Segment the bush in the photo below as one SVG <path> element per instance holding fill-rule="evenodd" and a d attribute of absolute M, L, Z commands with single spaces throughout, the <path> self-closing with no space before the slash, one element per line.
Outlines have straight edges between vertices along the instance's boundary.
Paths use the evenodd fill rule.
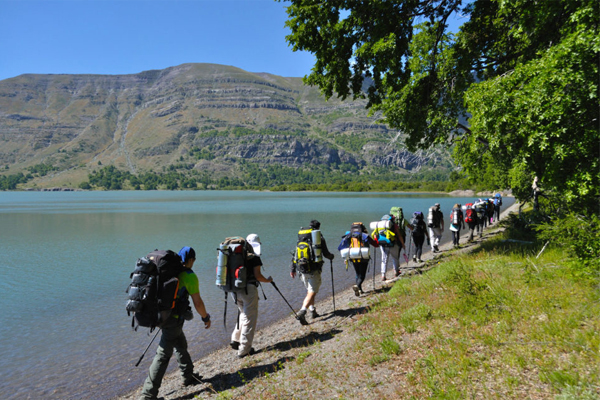
<path fill-rule="evenodd" d="M 556 246 L 564 247 L 574 256 L 582 262 L 580 270 L 582 274 L 597 276 L 600 272 L 600 221 L 597 215 L 591 215 L 586 217 L 574 214 L 569 214 L 550 223 L 539 224 L 536 228 L 539 239 L 553 243 Z"/>

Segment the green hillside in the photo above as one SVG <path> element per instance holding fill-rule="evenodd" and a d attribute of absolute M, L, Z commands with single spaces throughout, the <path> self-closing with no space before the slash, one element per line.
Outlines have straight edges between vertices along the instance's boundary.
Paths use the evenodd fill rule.
<path fill-rule="evenodd" d="M 131 75 L 24 75 L 0 81 L 0 162 L 3 176 L 30 175 L 19 187 L 78 186 L 107 166 L 114 166 L 117 171 L 134 176 L 175 172 L 185 179 L 190 177 L 199 182 L 203 179 L 207 185 L 222 178 L 238 179 L 239 186 L 272 186 L 297 183 L 299 176 L 313 183 L 326 183 L 331 179 L 341 183 L 421 179 L 428 180 L 445 180 L 453 166 L 447 150 L 410 153 L 402 145 L 402 136 L 379 123 L 365 109 L 366 101 L 325 100 L 316 88 L 305 86 L 300 78 L 288 78 L 262 73 L 250 73 L 234 67 L 211 64 L 185 64 L 179 66 Z M 252 177 L 259 173 L 273 176 L 273 181 Z"/>

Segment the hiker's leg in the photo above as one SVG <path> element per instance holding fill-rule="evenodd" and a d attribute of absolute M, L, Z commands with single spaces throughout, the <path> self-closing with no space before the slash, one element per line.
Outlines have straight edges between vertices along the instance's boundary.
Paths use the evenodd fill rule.
<path fill-rule="evenodd" d="M 144 383 L 142 391 L 142 398 L 156 398 L 158 394 L 161 383 L 167 369 L 169 361 L 172 355 L 174 347 L 174 340 L 177 333 L 172 330 L 175 328 L 163 328 L 160 341 L 156 351 L 156 354 L 149 369 L 149 373 Z"/>
<path fill-rule="evenodd" d="M 400 245 L 395 244 L 390 250 L 390 256 L 392 261 L 393 269 L 394 267 L 394 271 L 397 275 L 399 272 L 399 264 L 400 266 L 399 260 L 401 249 Z"/>
<path fill-rule="evenodd" d="M 415 253 L 417 259 L 421 259 L 422 253 L 423 245 L 425 238 L 425 236 L 413 236 L 413 238 L 416 250 Z"/>
<path fill-rule="evenodd" d="M 390 253 L 390 248 L 388 247 L 381 247 L 382 256 L 381 265 L 381 275 L 384 276 L 386 272 L 387 268 L 388 261 Z"/>
<path fill-rule="evenodd" d="M 242 298 L 243 310 L 240 315 L 240 329 L 241 331 L 239 343 L 238 355 L 246 355 L 251 349 L 256 328 L 258 313 L 258 290 L 257 286 L 253 284 L 249 284 L 247 287 L 247 293 L 238 293 L 238 299 Z"/>
<path fill-rule="evenodd" d="M 302 274 L 302 278 L 305 285 L 307 289 L 307 295 L 303 303 L 303 309 L 307 309 L 309 306 L 314 305 L 316 295 L 318 292 L 321 285 L 321 271 L 317 271 L 311 274 Z"/>
<path fill-rule="evenodd" d="M 238 318 L 234 327 L 234 329 L 231 336 L 231 342 L 235 342 L 239 343 L 240 341 L 241 327 L 240 322 L 240 318 L 241 314 L 243 311 L 243 303 L 242 298 L 238 297 L 237 293 L 231 293 L 231 296 L 235 303 L 238 309 Z"/>
<path fill-rule="evenodd" d="M 188 346 L 187 341 L 185 335 L 183 331 L 183 323 L 179 329 L 179 333 L 175 340 L 174 347 L 176 359 L 180 370 L 184 379 L 187 377 L 192 375 L 194 366 L 190 355 L 188 351 Z"/>
<path fill-rule="evenodd" d="M 363 262 L 352 262 L 353 267 L 355 271 L 355 279 L 356 285 L 360 288 L 362 283 L 364 280 L 364 276 L 362 273 L 363 268 L 362 267 Z"/>

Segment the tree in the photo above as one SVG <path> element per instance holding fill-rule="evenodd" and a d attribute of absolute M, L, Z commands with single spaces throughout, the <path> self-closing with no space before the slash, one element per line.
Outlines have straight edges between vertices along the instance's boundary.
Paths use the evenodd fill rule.
<path fill-rule="evenodd" d="M 456 0 L 293 0 L 287 10 L 289 18 L 286 24 L 292 31 L 286 38 L 295 50 L 305 50 L 315 54 L 316 62 L 310 74 L 304 78 L 305 83 L 319 86 L 326 97 L 367 97 L 372 112 L 381 111 L 384 122 L 406 134 L 405 143 L 410 150 L 429 147 L 434 144 L 456 145 L 455 158 L 472 177 L 493 166 L 509 171 L 498 182 L 507 181 L 519 196 L 527 197 L 529 192 L 524 176 L 538 176 L 547 189 L 553 190 L 567 201 L 572 208 L 599 214 L 598 199 L 600 195 L 598 70 L 599 59 L 598 26 L 600 13 L 597 0 L 534 1 L 530 0 L 475 0 L 468 2 Z M 455 13 L 463 13 L 468 19 L 456 34 L 449 32 L 447 20 Z"/>

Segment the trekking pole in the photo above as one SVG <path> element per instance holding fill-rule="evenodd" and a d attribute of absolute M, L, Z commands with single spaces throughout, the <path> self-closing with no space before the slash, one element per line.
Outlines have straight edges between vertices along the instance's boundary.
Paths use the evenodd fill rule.
<path fill-rule="evenodd" d="M 408 256 L 406 260 L 407 264 L 408 267 L 408 261 L 410 257 L 410 253 L 412 248 L 411 245 L 412 247 L 412 235 L 413 234 L 409 233 L 409 241 Z"/>
<path fill-rule="evenodd" d="M 377 266 L 376 259 L 376 253 L 377 255 L 376 251 L 374 254 L 373 265 L 373 291 L 375 291 L 375 282 L 376 266 Z"/>
<path fill-rule="evenodd" d="M 136 368 L 140 363 L 144 357 L 146 353 L 150 347 L 151 345 L 158 335 L 159 331 L 160 333 L 161 328 L 159 328 L 156 334 L 148 345 L 147 347 L 135 365 Z"/>
<path fill-rule="evenodd" d="M 332 292 L 333 304 L 334 314 L 336 310 L 335 305 L 335 297 L 334 280 L 333 269 L 332 260 L 330 260 L 330 264 L 332 279 Z"/>
<path fill-rule="evenodd" d="M 276 285 L 274 281 L 271 282 L 271 283 L 276 290 L 281 296 L 290 308 L 298 320 L 298 316 L 297 314 L 293 308 L 287 300 L 283 295 Z"/>

